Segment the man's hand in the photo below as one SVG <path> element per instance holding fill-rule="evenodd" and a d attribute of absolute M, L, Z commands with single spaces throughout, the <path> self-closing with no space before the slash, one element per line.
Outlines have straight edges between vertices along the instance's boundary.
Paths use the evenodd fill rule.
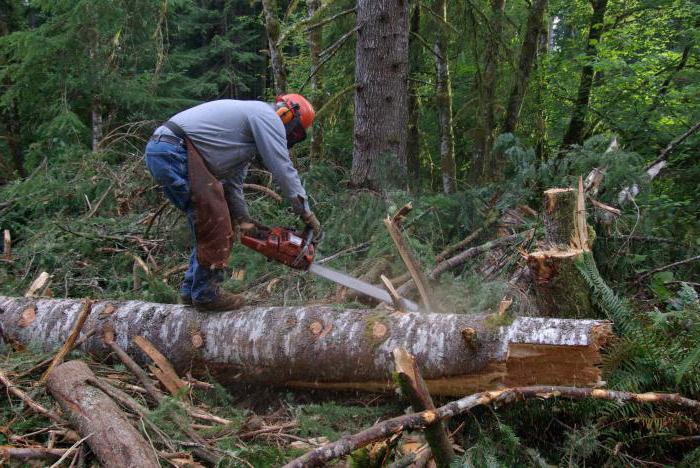
<path fill-rule="evenodd" d="M 234 219 L 234 223 L 237 224 L 241 232 L 245 234 L 254 236 L 254 238 L 259 230 L 265 231 L 270 229 L 268 227 L 260 223 L 249 217 L 239 217 Z"/>
<path fill-rule="evenodd" d="M 308 227 L 312 229 L 313 235 L 312 243 L 317 246 L 323 238 L 323 232 L 320 223 L 314 213 L 309 211 L 301 215 L 302 219 Z"/>

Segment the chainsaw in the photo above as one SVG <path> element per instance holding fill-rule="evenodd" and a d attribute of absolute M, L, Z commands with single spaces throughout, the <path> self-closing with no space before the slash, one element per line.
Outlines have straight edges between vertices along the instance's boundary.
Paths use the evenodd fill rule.
<path fill-rule="evenodd" d="M 276 261 L 294 269 L 310 272 L 318 276 L 389 304 L 393 303 L 391 295 L 383 289 L 350 276 L 334 269 L 328 268 L 314 262 L 315 254 L 315 249 L 312 242 L 313 232 L 308 227 L 301 233 L 291 228 L 279 227 L 267 227 L 259 225 L 254 229 L 241 233 L 241 243 L 247 247 L 260 253 L 272 261 Z M 399 298 L 405 310 L 414 312 L 419 311 L 418 305 L 410 300 Z"/>

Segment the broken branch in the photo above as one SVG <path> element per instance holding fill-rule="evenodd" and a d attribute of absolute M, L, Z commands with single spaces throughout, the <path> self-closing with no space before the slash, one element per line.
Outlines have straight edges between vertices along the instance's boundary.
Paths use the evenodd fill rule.
<path fill-rule="evenodd" d="M 331 460 L 347 455 L 358 449 L 371 443 L 383 440 L 408 430 L 424 428 L 438 421 L 468 412 L 474 407 L 491 405 L 498 407 L 521 400 L 532 399 L 564 398 L 577 400 L 589 398 L 615 401 L 622 404 L 633 402 L 642 403 L 668 403 L 697 411 L 700 407 L 700 402 L 683 397 L 677 394 L 651 393 L 636 393 L 590 388 L 547 386 L 533 386 L 529 387 L 518 387 L 477 393 L 449 403 L 435 410 L 428 410 L 418 413 L 400 416 L 384 421 L 356 434 L 345 436 L 337 441 L 315 449 L 285 465 L 284 468 L 296 468 L 320 466 Z"/>

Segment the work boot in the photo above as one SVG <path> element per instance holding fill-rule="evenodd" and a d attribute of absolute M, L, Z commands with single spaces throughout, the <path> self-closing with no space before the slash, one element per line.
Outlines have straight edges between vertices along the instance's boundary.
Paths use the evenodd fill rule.
<path fill-rule="evenodd" d="M 194 307 L 201 311 L 206 311 L 217 312 L 228 311 L 238 309 L 245 305 L 245 301 L 241 295 L 235 294 L 220 290 L 213 301 L 204 303 L 195 301 L 193 301 Z"/>
<path fill-rule="evenodd" d="M 179 298 L 179 304 L 191 306 L 193 305 L 193 301 L 191 295 L 189 295 L 181 294 Z"/>

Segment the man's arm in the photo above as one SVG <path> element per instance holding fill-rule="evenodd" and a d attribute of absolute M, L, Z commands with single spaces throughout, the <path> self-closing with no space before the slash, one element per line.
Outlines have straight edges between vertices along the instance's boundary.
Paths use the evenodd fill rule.
<path fill-rule="evenodd" d="M 310 212 L 306 193 L 297 172 L 289 158 L 284 127 L 279 117 L 273 112 L 250 115 L 249 120 L 252 134 L 259 154 L 265 167 L 270 171 L 275 181 L 290 202 L 295 212 L 299 215 Z"/>
<path fill-rule="evenodd" d="M 221 181 L 223 185 L 226 198 L 232 220 L 249 218 L 249 214 L 243 191 L 243 185 L 248 169 L 248 164 L 244 164 L 239 170 L 234 171 L 230 177 Z"/>

